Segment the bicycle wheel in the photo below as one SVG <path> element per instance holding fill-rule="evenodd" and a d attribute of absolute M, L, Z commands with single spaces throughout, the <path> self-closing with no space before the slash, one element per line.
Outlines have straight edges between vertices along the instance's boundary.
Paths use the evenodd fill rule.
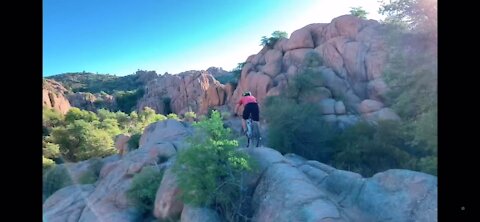
<path fill-rule="evenodd" d="M 252 127 L 253 125 L 252 130 L 252 140 L 253 138 L 252 142 L 255 142 L 255 146 L 258 147 L 259 147 L 261 138 L 260 133 L 259 127 L 257 122 L 253 122 Z"/>
<path fill-rule="evenodd" d="M 252 121 L 251 119 L 247 119 L 246 124 L 246 132 L 247 142 L 247 146 L 246 146 L 247 148 L 250 147 L 250 144 L 253 143 L 252 136 L 253 132 L 252 128 L 253 126 Z"/>

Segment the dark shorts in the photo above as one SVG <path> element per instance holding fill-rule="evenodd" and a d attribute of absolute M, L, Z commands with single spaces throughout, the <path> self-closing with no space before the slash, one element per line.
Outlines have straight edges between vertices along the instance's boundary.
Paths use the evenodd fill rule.
<path fill-rule="evenodd" d="M 243 109 L 243 114 L 242 116 L 244 120 L 248 119 L 248 118 L 251 113 L 252 117 L 252 120 L 257 121 L 259 121 L 259 108 L 257 103 L 248 103 L 247 105 L 246 103 L 244 110 Z"/>

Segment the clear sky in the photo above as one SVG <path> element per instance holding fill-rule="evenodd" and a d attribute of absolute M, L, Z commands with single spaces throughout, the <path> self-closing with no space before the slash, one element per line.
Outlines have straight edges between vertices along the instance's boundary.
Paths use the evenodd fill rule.
<path fill-rule="evenodd" d="M 245 61 L 248 56 L 255 54 L 261 49 L 260 40 L 262 36 L 269 36 L 274 30 L 285 31 L 290 35 L 294 31 L 312 23 L 329 23 L 333 18 L 349 13 L 351 7 L 362 7 L 369 13 L 366 18 L 379 20 L 383 17 L 378 14 L 379 0 L 182 0 L 43 0 L 43 76 L 47 76 L 69 72 L 89 72 L 122 76 L 132 74 L 139 70 L 155 70 L 159 75 L 167 72 L 173 74 L 189 70 L 205 70 L 210 66 L 221 67 L 227 71 L 234 68 L 239 63 Z"/>

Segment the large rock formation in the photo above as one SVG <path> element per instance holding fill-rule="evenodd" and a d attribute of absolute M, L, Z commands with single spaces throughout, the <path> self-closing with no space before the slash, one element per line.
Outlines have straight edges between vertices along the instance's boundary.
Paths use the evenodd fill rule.
<path fill-rule="evenodd" d="M 179 114 L 182 114 L 189 111 L 193 111 L 199 114 L 206 114 L 209 107 L 212 107 L 224 105 L 227 100 L 228 95 L 227 93 L 232 91 L 230 88 L 220 83 L 209 73 L 205 71 L 189 71 L 174 75 L 168 74 L 162 75 L 155 79 L 149 82 L 145 88 L 145 93 L 143 98 L 138 103 L 138 109 L 140 110 L 147 106 L 154 109 L 158 113 L 166 114 L 172 112 Z"/>
<path fill-rule="evenodd" d="M 437 221 L 437 177 L 415 171 L 394 169 L 378 173 L 370 178 L 364 178 L 359 174 L 347 171 L 339 170 L 316 161 L 309 161 L 295 155 L 287 154 L 283 156 L 275 150 L 268 148 L 257 148 L 253 149 L 243 149 L 259 163 L 259 169 L 257 176 L 253 176 L 250 185 L 256 184 L 252 204 L 254 212 L 253 221 L 390 221 Z"/>
<path fill-rule="evenodd" d="M 383 107 L 382 97 L 389 90 L 382 78 L 382 72 L 388 58 L 384 41 L 382 35 L 382 25 L 373 20 L 365 20 L 349 15 L 334 18 L 330 24 L 318 23 L 308 25 L 293 32 L 289 39 L 280 39 L 272 48 L 264 47 L 258 54 L 248 57 L 242 71 L 238 86 L 229 101 L 229 105 L 233 108 L 235 103 L 240 97 L 243 91 L 248 90 L 252 92 L 262 104 L 266 96 L 277 95 L 291 82 L 293 77 L 299 73 L 306 57 L 313 55 L 320 57 L 324 64 L 318 66 L 318 70 L 321 74 L 317 77 L 323 80 L 317 87 L 317 92 L 314 97 L 307 99 L 311 102 L 321 102 L 326 99 L 332 100 L 333 104 L 337 103 L 338 111 L 322 114 L 329 115 L 327 119 L 345 124 L 345 119 L 351 119 L 348 115 L 358 113 L 369 120 L 388 119 L 399 119 L 397 115 L 390 110 L 366 110 L 358 108 L 364 100 L 374 100 Z"/>
<path fill-rule="evenodd" d="M 48 79 L 44 79 L 43 84 L 43 106 L 54 109 L 59 112 L 63 114 L 66 114 L 71 107 L 70 103 L 68 99 L 66 99 L 65 94 L 68 93 L 68 90 L 64 88 L 61 84 L 53 80 Z"/>
<path fill-rule="evenodd" d="M 211 74 L 214 78 L 216 78 L 227 75 L 231 75 L 231 73 L 222 69 L 221 67 L 210 67 L 205 71 Z"/>
<path fill-rule="evenodd" d="M 243 183 L 251 193 L 249 203 L 252 214 L 252 221 L 411 221 L 437 221 L 437 177 L 423 173 L 407 170 L 393 169 L 378 173 L 367 179 L 356 173 L 337 169 L 319 162 L 308 160 L 293 154 L 282 155 L 276 150 L 265 147 L 240 149 L 255 159 L 257 168 L 253 172 L 245 173 Z M 47 199 L 43 206 L 45 221 L 141 221 L 145 219 L 125 195 L 131 184 L 132 177 L 147 166 L 156 166 L 166 172 L 157 191 L 153 213 L 159 220 L 181 217 L 181 221 L 221 221 L 219 214 L 212 209 L 198 208 L 183 204 L 179 197 L 180 190 L 176 181 L 176 176 L 170 169 L 178 150 L 185 148 L 185 137 L 194 132 L 188 125 L 175 120 L 167 120 L 151 124 L 145 129 L 140 142 L 140 147 L 121 158 L 117 155 L 104 158 L 98 181 L 91 185 L 73 185 L 60 189 Z M 93 161 L 84 161 L 76 164 L 68 164 L 69 172 L 76 177 Z"/>
<path fill-rule="evenodd" d="M 129 79 L 137 84 L 144 86 L 145 92 L 142 98 L 138 101 L 136 109 L 140 111 L 147 106 L 153 108 L 158 113 L 167 114 L 171 112 L 179 114 L 191 111 L 201 114 L 207 113 L 209 108 L 227 105 L 232 109 L 244 90 L 249 90 L 255 95 L 261 104 L 267 96 L 279 95 L 291 83 L 293 78 L 301 72 L 307 57 L 316 56 L 320 58 L 316 70 L 319 74 L 315 83 L 315 92 L 307 98 L 301 98 L 313 103 L 318 103 L 325 108 L 318 114 L 325 115 L 326 120 L 336 122 L 341 126 L 354 123 L 359 117 L 373 121 L 384 119 L 399 120 L 399 116 L 383 104 L 383 99 L 388 88 L 382 77 L 382 73 L 388 59 L 386 47 L 383 36 L 383 26 L 374 20 L 366 20 L 350 15 L 345 15 L 335 18 L 329 23 L 318 23 L 310 24 L 293 32 L 289 39 L 284 38 L 280 39 L 271 47 L 264 47 L 258 54 L 252 55 L 247 58 L 237 85 L 228 84 L 224 85 L 216 81 L 216 77 L 220 78 L 232 74 L 220 68 L 211 67 L 204 71 L 189 71 L 173 75 L 167 73 L 159 76 L 153 71 L 138 71 L 133 75 L 120 78 L 124 80 Z M 70 103 L 74 106 L 89 110 L 98 108 L 95 104 L 101 102 L 107 108 L 115 106 L 113 97 L 108 97 L 97 94 L 81 93 L 76 93 L 69 96 Z M 374 104 L 375 107 L 365 109 L 365 107 Z"/>

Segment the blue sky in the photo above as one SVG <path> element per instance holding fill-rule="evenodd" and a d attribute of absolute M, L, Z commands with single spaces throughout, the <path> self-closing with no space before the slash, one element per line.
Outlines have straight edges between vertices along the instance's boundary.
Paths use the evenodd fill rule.
<path fill-rule="evenodd" d="M 43 77 L 68 72 L 89 72 L 122 76 L 132 74 L 139 70 L 155 70 L 159 75 L 167 72 L 173 74 L 189 70 L 204 70 L 212 66 L 232 70 L 239 62 L 244 62 L 249 55 L 256 54 L 261 49 L 260 40 L 262 36 L 269 36 L 275 30 L 285 31 L 290 35 L 293 31 L 312 23 L 329 23 L 333 18 L 349 13 L 350 8 L 361 6 L 368 12 L 367 18 L 381 20 L 381 16 L 377 14 L 379 6 L 378 0 L 188 0 L 136 0 L 43 0 Z"/>

